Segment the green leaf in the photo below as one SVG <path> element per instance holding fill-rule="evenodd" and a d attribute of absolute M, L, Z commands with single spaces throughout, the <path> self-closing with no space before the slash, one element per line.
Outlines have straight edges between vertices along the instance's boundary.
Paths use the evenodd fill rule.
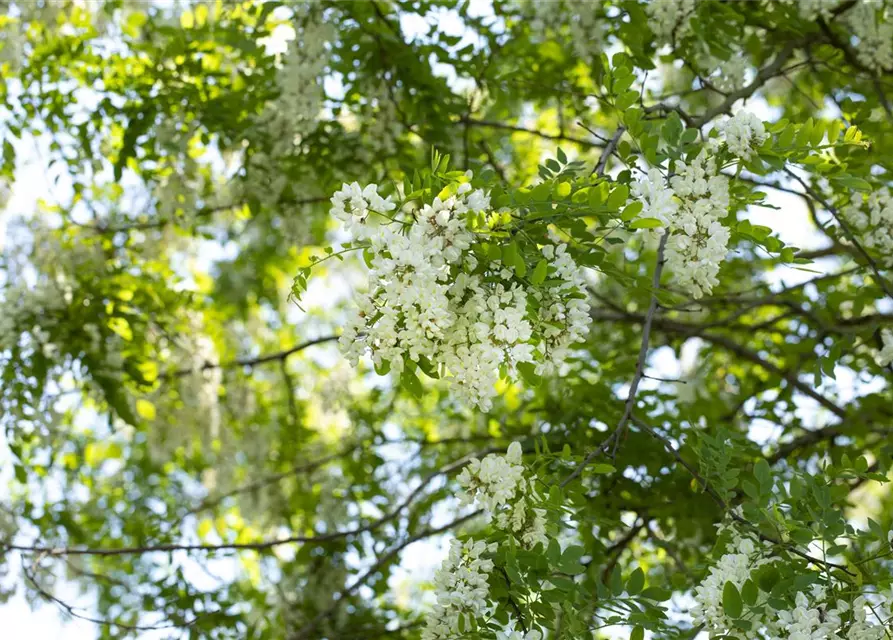
<path fill-rule="evenodd" d="M 530 282 L 535 285 L 539 285 L 544 282 L 548 274 L 548 261 L 542 258 L 537 264 L 530 277 Z"/>
<path fill-rule="evenodd" d="M 613 595 L 618 596 L 623 592 L 624 588 L 621 569 L 616 563 L 611 573 L 610 585 Z"/>
<path fill-rule="evenodd" d="M 629 226 L 630 229 L 646 229 L 663 227 L 663 223 L 661 220 L 654 218 L 640 218 L 631 222 Z"/>
<path fill-rule="evenodd" d="M 153 403 L 145 399 L 138 399 L 136 402 L 136 411 L 139 416 L 149 421 L 154 420 L 156 416 L 156 410 Z"/>
<path fill-rule="evenodd" d="M 522 378 L 529 386 L 536 387 L 540 385 L 543 379 L 536 372 L 534 363 L 524 362 L 522 363 L 518 363 L 516 367 Z"/>
<path fill-rule="evenodd" d="M 754 474 L 764 492 L 771 488 L 772 480 L 771 471 L 768 462 L 764 459 L 760 459 L 754 466 Z"/>
<path fill-rule="evenodd" d="M 629 196 L 629 186 L 622 184 L 618 184 L 612 191 L 607 201 L 606 205 L 609 209 L 618 210 L 625 204 Z"/>
<path fill-rule="evenodd" d="M 743 600 L 747 605 L 752 606 L 756 604 L 758 597 L 758 591 L 757 587 L 752 580 L 748 579 L 742 586 L 741 595 Z"/>
<path fill-rule="evenodd" d="M 633 628 L 633 629 L 630 635 L 630 640 L 644 640 L 644 630 L 641 626 L 637 626 Z"/>
<path fill-rule="evenodd" d="M 872 191 L 872 185 L 866 180 L 851 176 L 840 176 L 840 177 L 831 178 L 833 182 L 843 187 L 860 191 L 868 192 Z"/>
<path fill-rule="evenodd" d="M 667 601 L 671 597 L 672 593 L 668 590 L 657 587 L 647 587 L 641 594 L 642 597 L 659 602 Z"/>
<path fill-rule="evenodd" d="M 636 595 L 640 593 L 644 587 L 645 578 L 644 573 L 641 568 L 636 568 L 632 573 L 626 584 L 626 591 L 631 595 Z"/>
<path fill-rule="evenodd" d="M 618 110 L 623 111 L 627 109 L 637 102 L 639 98 L 639 93 L 634 90 L 629 90 L 624 92 L 616 98 L 615 105 Z"/>
<path fill-rule="evenodd" d="M 596 474 L 606 474 L 613 473 L 617 470 L 613 465 L 606 463 L 598 463 L 591 466 L 591 471 Z"/>
<path fill-rule="evenodd" d="M 424 392 L 423 386 L 416 373 L 407 367 L 405 367 L 401 375 L 401 385 L 412 394 L 415 398 L 421 398 Z"/>
<path fill-rule="evenodd" d="M 732 582 L 727 581 L 723 589 L 723 609 L 726 615 L 732 618 L 739 618 L 743 611 L 743 603 L 738 590 Z"/>
<path fill-rule="evenodd" d="M 621 221 L 628 221 L 634 219 L 642 210 L 644 206 L 641 201 L 634 201 L 626 206 L 623 210 L 621 214 Z"/>

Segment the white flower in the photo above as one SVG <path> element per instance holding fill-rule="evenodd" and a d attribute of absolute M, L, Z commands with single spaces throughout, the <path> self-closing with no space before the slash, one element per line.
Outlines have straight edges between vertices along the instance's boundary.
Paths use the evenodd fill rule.
<path fill-rule="evenodd" d="M 495 516 L 494 522 L 498 528 L 517 535 L 524 547 L 533 548 L 537 543 L 547 544 L 545 511 L 533 506 L 531 502 L 539 499 L 531 483 L 524 476 L 525 469 L 522 464 L 522 450 L 519 443 L 513 441 L 505 456 L 490 454 L 482 460 L 472 459 L 458 477 L 458 482 L 466 491 L 459 497 L 462 504 L 480 503 L 491 515 Z"/>
<path fill-rule="evenodd" d="M 426 626 L 422 633 L 422 640 L 445 640 L 459 635 L 459 616 L 463 615 L 475 618 L 485 614 L 489 607 L 488 598 L 489 591 L 487 577 L 494 566 L 492 560 L 481 556 L 495 552 L 497 545 L 469 539 L 462 543 L 453 538 L 450 543 L 450 550 L 440 569 L 435 573 L 434 584 L 437 600 L 432 613 L 428 616 Z"/>
<path fill-rule="evenodd" d="M 669 41 L 674 38 L 679 39 L 688 33 L 690 26 L 690 22 L 696 7 L 695 0 L 650 0 L 645 6 L 645 10 L 648 15 L 648 26 L 656 34 L 658 41 Z"/>
<path fill-rule="evenodd" d="M 856 3 L 854 7 L 845 14 L 854 34 L 858 40 L 858 44 L 853 48 L 856 56 L 862 64 L 876 71 L 881 71 L 893 69 L 893 14 L 888 3 L 863 0 Z"/>
<path fill-rule="evenodd" d="M 631 191 L 633 196 L 643 203 L 643 209 L 639 216 L 658 219 L 666 224 L 678 212 L 678 204 L 674 197 L 674 193 L 667 185 L 667 181 L 659 170 L 655 168 L 651 168 L 644 177 L 633 183 Z"/>
<path fill-rule="evenodd" d="M 888 188 L 884 188 L 869 194 L 866 199 L 860 194 L 853 195 L 850 203 L 840 209 L 841 216 L 851 227 L 860 244 L 877 256 L 881 263 L 887 266 L 893 266 L 893 196 Z"/>
<path fill-rule="evenodd" d="M 879 352 L 877 356 L 877 362 L 879 366 L 884 367 L 892 363 L 893 361 L 893 330 L 889 329 L 884 329 L 881 333 L 883 347 Z M 891 532 L 891 538 L 893 538 L 893 532 Z"/>
<path fill-rule="evenodd" d="M 697 65 L 711 85 L 720 91 L 731 92 L 739 89 L 745 86 L 748 74 L 752 68 L 745 52 L 739 50 L 734 52 L 728 59 L 722 60 L 714 57 L 708 53 L 697 60 Z"/>
<path fill-rule="evenodd" d="M 332 196 L 331 214 L 342 221 L 355 237 L 368 242 L 371 254 L 368 291 L 358 299 L 353 317 L 348 320 L 338 344 L 353 366 L 368 351 L 377 367 L 387 362 L 396 375 L 402 372 L 406 359 L 419 363 L 424 359 L 440 368 L 461 399 L 485 411 L 490 409 L 502 370 L 514 374 L 519 363 L 536 363 L 537 372 L 555 371 L 564 365 L 570 346 L 586 337 L 589 321 L 583 275 L 564 243 L 557 242 L 542 249 L 550 258 L 550 276 L 547 282 L 532 289 L 516 279 L 513 271 L 497 260 L 482 273 L 470 248 L 477 238 L 467 225 L 467 214 L 489 208 L 489 195 L 465 182 L 457 184 L 454 195 L 423 205 L 410 220 L 398 221 L 395 203 L 379 195 L 377 185 L 363 187 L 356 183 L 346 184 Z M 528 297 L 534 295 L 540 308 L 533 312 Z"/>
<path fill-rule="evenodd" d="M 703 149 L 689 164 L 677 160 L 675 164 L 675 175 L 670 178 L 670 188 L 658 170 L 650 169 L 646 176 L 633 184 L 632 193 L 644 206 L 640 216 L 660 219 L 666 227 L 661 231 L 670 233 L 665 252 L 666 265 L 675 275 L 679 285 L 696 299 L 708 294 L 718 282 L 717 274 L 726 254 L 731 232 L 718 221 L 728 214 L 729 200 L 727 179 L 719 174 L 715 160 Z"/>
<path fill-rule="evenodd" d="M 496 631 L 496 640 L 541 640 L 542 634 L 537 630 L 530 630 L 525 634 L 523 631 L 515 630 L 513 625 L 503 631 Z"/>
<path fill-rule="evenodd" d="M 763 123 L 754 115 L 745 111 L 740 111 L 733 117 L 717 125 L 717 129 L 725 140 L 728 150 L 734 155 L 746 160 L 751 158 L 757 149 L 764 143 L 768 136 Z"/>

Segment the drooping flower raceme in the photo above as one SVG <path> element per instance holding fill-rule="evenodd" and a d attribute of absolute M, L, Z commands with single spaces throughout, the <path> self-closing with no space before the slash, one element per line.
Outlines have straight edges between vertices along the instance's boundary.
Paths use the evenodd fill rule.
<path fill-rule="evenodd" d="M 426 626 L 422 633 L 422 640 L 444 640 L 459 637 L 460 633 L 459 616 L 476 618 L 484 614 L 488 608 L 488 595 L 489 591 L 487 577 L 494 567 L 493 561 L 483 556 L 496 551 L 496 545 L 470 539 L 463 543 L 456 539 L 450 541 L 450 550 L 440 569 L 436 572 L 434 582 L 437 600 L 432 613 L 428 616 Z"/>
<path fill-rule="evenodd" d="M 523 23 L 529 26 L 532 35 L 539 40 L 545 41 L 550 40 L 571 43 L 577 57 L 584 60 L 601 51 L 604 46 L 605 21 L 599 19 L 598 5 L 594 3 L 581 3 L 570 0 L 555 0 L 548 2 L 537 0 L 514 0 L 507 6 L 521 14 Z"/>
<path fill-rule="evenodd" d="M 719 174 L 715 160 L 703 151 L 689 163 L 675 161 L 675 173 L 668 186 L 660 171 L 651 168 L 645 177 L 633 184 L 632 194 L 644 204 L 641 216 L 657 218 L 663 222 L 671 235 L 667 243 L 665 255 L 668 268 L 676 275 L 678 284 L 695 298 L 708 294 L 718 282 L 717 276 L 721 262 L 725 258 L 730 232 L 720 221 L 728 213 L 729 201 L 727 179 Z"/>
<path fill-rule="evenodd" d="M 893 196 L 887 187 L 872 193 L 865 198 L 862 194 L 855 194 L 848 205 L 841 208 L 841 214 L 845 221 L 850 224 L 861 245 L 868 250 L 886 266 L 893 266 Z"/>
<path fill-rule="evenodd" d="M 717 129 L 721 134 L 721 139 L 725 140 L 728 151 L 738 157 L 747 160 L 753 156 L 757 148 L 761 146 L 769 136 L 762 121 L 753 114 L 745 111 L 740 111 L 734 116 L 718 124 Z"/>
<path fill-rule="evenodd" d="M 370 267 L 368 292 L 359 298 L 355 314 L 347 324 L 340 340 L 342 350 L 353 365 L 368 350 L 375 364 L 401 374 L 407 360 L 439 368 L 441 374 L 448 375 L 461 399 L 488 411 L 502 370 L 513 373 L 519 364 L 530 363 L 542 374 L 556 370 L 567 358 L 569 346 L 586 335 L 588 318 L 582 274 L 563 243 L 555 239 L 541 248 L 549 263 L 549 279 L 533 288 L 498 260 L 481 266 L 471 248 L 478 238 L 468 225 L 467 215 L 488 210 L 489 196 L 466 182 L 454 183 L 451 195 L 435 198 L 406 220 L 395 218 L 396 203 L 379 195 L 377 186 L 346 185 L 332 197 L 332 214 L 343 221 L 354 237 L 367 244 Z"/>
<path fill-rule="evenodd" d="M 666 41 L 685 36 L 690 27 L 690 22 L 696 7 L 695 0 L 651 0 L 645 6 L 645 10 L 648 16 L 648 26 L 656 34 L 658 41 Z"/>
<path fill-rule="evenodd" d="M 861 63 L 872 70 L 879 71 L 893 69 L 893 10 L 890 3 L 876 0 L 862 0 L 845 13 L 853 34 L 859 40 L 858 45 L 854 47 L 854 53 Z"/>
<path fill-rule="evenodd" d="M 293 16 L 290 26 L 294 33 L 294 38 L 288 41 L 286 50 L 280 54 L 276 77 L 279 95 L 268 103 L 257 119 L 256 128 L 259 138 L 265 142 L 252 149 L 246 161 L 246 171 L 244 185 L 245 194 L 270 207 L 278 202 L 289 183 L 281 165 L 296 155 L 308 134 L 315 129 L 325 98 L 322 79 L 328 62 L 328 44 L 335 36 L 334 25 L 323 17 L 323 13 L 315 2 L 300 0 L 292 4 Z"/>
<path fill-rule="evenodd" d="M 505 456 L 490 454 L 481 460 L 472 459 L 457 479 L 466 491 L 460 500 L 467 504 L 478 502 L 493 516 L 497 527 L 516 536 L 525 547 L 532 548 L 538 543 L 547 544 L 545 512 L 533 506 L 533 501 L 539 498 L 532 483 L 525 476 L 525 467 L 521 464 L 522 452 L 520 444 L 514 441 L 509 447 Z"/>
<path fill-rule="evenodd" d="M 697 63 L 698 69 L 713 87 L 721 91 L 731 92 L 740 89 L 745 85 L 748 73 L 751 69 L 751 65 L 747 56 L 743 51 L 736 51 L 726 60 L 719 59 L 708 53 L 698 58 Z"/>
<path fill-rule="evenodd" d="M 771 640 L 879 640 L 885 637 L 890 604 L 893 599 L 889 593 L 871 594 L 872 603 L 863 593 L 853 597 L 847 584 L 843 590 L 835 583 L 814 582 L 806 591 L 794 591 L 787 607 L 782 608 L 778 597 L 758 589 L 756 576 L 759 568 L 778 562 L 779 558 L 772 556 L 753 539 L 735 531 L 733 537 L 725 549 L 726 553 L 719 558 L 706 577 L 695 589 L 694 595 L 696 603 L 691 612 L 695 624 L 702 624 L 711 635 L 723 635 L 734 626 L 724 607 L 724 591 L 729 583 L 740 593 L 750 581 L 749 587 L 756 595 L 745 616 L 751 630 L 749 637 Z M 849 601 L 842 599 L 844 593 L 853 599 Z"/>
<path fill-rule="evenodd" d="M 878 365 L 883 367 L 893 363 L 893 330 L 888 329 L 884 329 L 881 333 L 883 347 L 879 352 L 877 356 Z"/>
<path fill-rule="evenodd" d="M 728 215 L 730 205 L 728 179 L 720 173 L 717 157 L 726 153 L 745 160 L 750 160 L 769 137 L 764 125 L 754 114 L 743 111 L 716 126 L 719 135 L 709 139 L 704 149 L 690 161 L 677 160 L 672 164 L 673 175 L 667 180 L 659 169 L 652 168 L 632 184 L 631 194 L 644 205 L 639 217 L 659 219 L 664 225 L 663 232 L 670 232 L 665 252 L 666 264 L 676 277 L 678 285 L 696 299 L 708 294 L 718 282 L 717 274 L 726 253 L 731 231 L 720 221 Z"/>
<path fill-rule="evenodd" d="M 727 581 L 740 591 L 746 581 L 750 579 L 753 569 L 766 562 L 754 541 L 747 537 L 735 536 L 726 549 L 727 553 L 723 555 L 711 569 L 706 578 L 696 587 L 694 595 L 696 604 L 691 612 L 695 624 L 703 624 L 711 634 L 725 631 L 730 628 L 730 621 L 723 609 L 723 592 Z"/>
<path fill-rule="evenodd" d="M 526 634 L 522 631 L 513 628 L 505 631 L 498 631 L 496 634 L 496 640 L 541 640 L 542 636 L 541 632 L 537 630 L 529 630 Z"/>

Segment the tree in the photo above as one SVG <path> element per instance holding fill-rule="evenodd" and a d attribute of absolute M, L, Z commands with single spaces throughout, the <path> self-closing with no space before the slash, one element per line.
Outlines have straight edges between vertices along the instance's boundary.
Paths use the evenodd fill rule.
<path fill-rule="evenodd" d="M 889 638 L 893 632 L 893 497 L 887 483 L 893 449 L 893 6 L 890 2 L 550 1 L 189 2 L 158 6 L 124 0 L 8 1 L 0 21 L 0 125 L 6 240 L 1 264 L 0 398 L 7 453 L 0 536 L 5 591 L 95 622 L 98 637 L 282 638 L 695 638 Z M 79 584 L 85 597 L 74 603 L 56 590 L 63 581 Z"/>

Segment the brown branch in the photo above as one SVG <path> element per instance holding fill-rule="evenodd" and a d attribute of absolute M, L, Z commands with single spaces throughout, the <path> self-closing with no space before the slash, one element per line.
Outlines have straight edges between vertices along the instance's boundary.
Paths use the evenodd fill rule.
<path fill-rule="evenodd" d="M 616 455 L 620 438 L 630 418 L 638 387 L 644 373 L 644 369 L 648 354 L 651 329 L 657 309 L 657 292 L 660 287 L 660 282 L 664 261 L 664 252 L 670 233 L 664 233 L 660 240 L 652 282 L 652 289 L 649 307 L 644 318 L 642 340 L 634 374 L 625 403 L 623 413 L 612 435 L 598 448 L 588 454 L 569 476 L 560 483 L 563 488 L 581 474 L 583 470 L 602 450 L 607 442 L 613 439 L 613 445 L 612 457 Z"/>
<path fill-rule="evenodd" d="M 623 134 L 626 130 L 626 126 L 619 125 L 615 131 L 615 133 L 605 146 L 603 151 L 597 163 L 593 169 L 592 174 L 602 177 L 604 174 L 610 157 L 616 149 Z"/>
<path fill-rule="evenodd" d="M 784 63 L 793 55 L 798 43 L 788 43 L 778 54 L 772 62 L 765 67 L 759 70 L 752 82 L 746 86 L 729 94 L 723 102 L 707 111 L 694 121 L 696 128 L 700 128 L 718 116 L 728 112 L 738 100 L 750 97 L 768 81 L 781 73 Z"/>
<path fill-rule="evenodd" d="M 365 572 L 358 577 L 348 586 L 340 592 L 332 604 L 325 610 L 319 613 L 295 634 L 289 640 L 304 640 L 326 619 L 334 615 L 344 602 L 351 595 L 385 565 L 390 562 L 405 548 L 416 542 L 450 530 L 482 514 L 484 510 L 477 510 L 464 516 L 457 518 L 443 526 L 427 529 L 411 537 L 388 551 L 383 555 Z"/>
<path fill-rule="evenodd" d="M 80 548 L 0 544 L 0 550 L 8 550 L 26 553 L 37 553 L 52 556 L 93 555 L 101 556 L 135 555 L 156 552 L 173 552 L 178 551 L 195 552 L 242 551 L 246 550 L 261 551 L 288 544 L 320 544 L 373 531 L 394 520 L 420 496 L 428 485 L 439 476 L 451 473 L 466 465 L 474 457 L 479 457 L 502 449 L 491 447 L 472 454 L 467 455 L 429 474 L 391 512 L 365 525 L 348 530 L 310 536 L 293 536 L 250 543 L 227 543 L 211 545 L 199 544 L 180 544 L 176 543 L 116 548 Z"/>
<path fill-rule="evenodd" d="M 173 622 L 147 625 L 135 624 L 129 624 L 117 621 L 92 617 L 78 612 L 76 607 L 67 603 L 46 590 L 40 585 L 23 561 L 22 566 L 22 573 L 40 597 L 47 601 L 56 605 L 71 617 L 98 625 L 113 627 L 131 631 L 150 631 L 175 628 L 186 628 L 195 624 L 203 615 L 197 615 L 191 620 L 180 623 Z"/>
<path fill-rule="evenodd" d="M 632 423 L 662 443 L 664 447 L 680 465 L 684 467 L 690 474 L 714 500 L 723 512 L 739 524 L 751 530 L 762 540 L 778 546 L 816 566 L 831 567 L 838 569 L 851 576 L 855 575 L 846 566 L 813 557 L 791 545 L 771 536 L 766 535 L 761 532 L 750 522 L 730 509 L 727 503 L 722 497 L 691 465 L 686 462 L 668 439 L 657 432 L 636 416 L 632 417 Z"/>
<path fill-rule="evenodd" d="M 675 332 L 694 337 L 699 337 L 763 368 L 767 371 L 778 376 L 805 395 L 811 398 L 840 418 L 846 417 L 846 412 L 832 401 L 801 381 L 796 372 L 785 370 L 769 361 L 750 349 L 723 335 L 705 331 L 700 325 L 691 324 L 663 318 L 654 318 L 653 325 L 665 331 Z M 630 312 L 616 313 L 603 313 L 595 309 L 592 313 L 594 318 L 609 320 L 619 320 L 636 321 L 645 320 L 647 316 Z"/>
<path fill-rule="evenodd" d="M 585 139 L 563 134 L 551 134 L 541 131 L 524 127 L 519 125 L 514 125 L 495 121 L 483 120 L 467 117 L 463 117 L 458 121 L 469 126 L 497 129 L 523 133 L 549 140 L 556 141 L 566 141 L 592 148 L 602 148 L 602 145 Z"/>
<path fill-rule="evenodd" d="M 313 346 L 337 340 L 338 336 L 332 335 L 308 340 L 293 347 L 282 351 L 256 357 L 231 360 L 226 362 L 217 364 L 210 362 L 206 362 L 200 367 L 196 369 L 185 369 L 179 370 L 166 374 L 165 377 L 170 378 L 181 377 L 189 375 L 197 371 L 205 371 L 220 368 L 243 367 L 253 367 L 271 362 L 282 361 L 294 354 Z"/>
<path fill-rule="evenodd" d="M 804 189 L 809 196 L 829 212 L 835 219 L 841 227 L 845 235 L 867 262 L 877 278 L 879 286 L 881 287 L 887 296 L 893 298 L 893 288 L 881 274 L 877 263 L 856 238 L 855 234 L 834 206 L 829 203 L 804 180 L 789 168 L 785 168 L 786 173 L 795 179 Z"/>

